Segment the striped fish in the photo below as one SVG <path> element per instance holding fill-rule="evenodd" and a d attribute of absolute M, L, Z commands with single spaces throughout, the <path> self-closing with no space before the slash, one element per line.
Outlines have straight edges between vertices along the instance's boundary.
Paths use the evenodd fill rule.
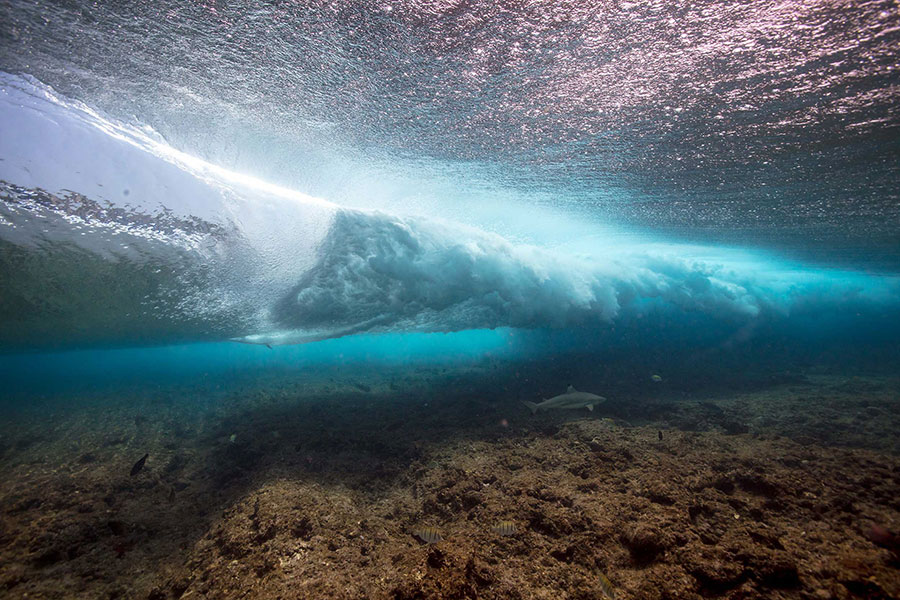
<path fill-rule="evenodd" d="M 511 536 L 517 534 L 518 532 L 516 525 L 513 521 L 500 521 L 496 526 L 492 527 L 492 531 L 497 534 L 501 536 Z"/>
<path fill-rule="evenodd" d="M 443 540 L 439 530 L 434 527 L 426 526 L 414 530 L 412 534 L 426 544 L 433 544 Z"/>
<path fill-rule="evenodd" d="M 608 578 L 601 572 L 597 570 L 597 575 L 599 583 L 599 586 L 604 595 L 611 600 L 616 600 L 616 595 L 612 585 Z"/>

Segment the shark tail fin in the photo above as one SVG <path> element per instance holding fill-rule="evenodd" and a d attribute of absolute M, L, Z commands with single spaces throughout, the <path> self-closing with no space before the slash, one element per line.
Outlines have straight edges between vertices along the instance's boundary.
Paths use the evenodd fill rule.
<path fill-rule="evenodd" d="M 539 408 L 538 404 L 528 401 L 523 401 L 524 406 L 525 405 L 531 410 L 532 414 L 536 414 Z"/>

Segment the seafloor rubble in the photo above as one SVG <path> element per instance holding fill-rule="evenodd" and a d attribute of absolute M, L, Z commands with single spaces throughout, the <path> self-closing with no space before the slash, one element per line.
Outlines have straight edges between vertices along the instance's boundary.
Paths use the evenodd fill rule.
<path fill-rule="evenodd" d="M 533 416 L 510 394 L 481 395 L 461 384 L 463 375 L 433 372 L 408 385 L 389 374 L 362 382 L 309 381 L 298 387 L 201 400 L 190 390 L 37 406 L 9 412 L 0 432 L 0 595 L 11 598 L 396 598 L 604 598 L 599 573 L 609 577 L 618 598 L 887 598 L 900 596 L 900 548 L 891 533 L 900 531 L 900 380 L 827 376 L 792 377 L 752 389 L 695 395 L 660 388 L 627 400 L 612 398 L 593 413 L 564 411 Z M 444 540 L 427 546 L 411 534 L 422 525 L 438 528 Z M 505 520 L 516 524 L 517 534 L 503 537 L 492 529 Z M 150 456 L 136 476 L 128 473 L 145 452 Z"/>

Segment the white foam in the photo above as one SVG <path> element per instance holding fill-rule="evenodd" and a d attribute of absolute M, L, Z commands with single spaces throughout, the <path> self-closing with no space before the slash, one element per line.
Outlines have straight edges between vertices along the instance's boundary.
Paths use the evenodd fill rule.
<path fill-rule="evenodd" d="M 246 339 L 256 343 L 294 343 L 369 331 L 443 331 L 510 326 L 523 328 L 568 327 L 614 323 L 619 317 L 638 318 L 652 311 L 668 311 L 673 318 L 690 313 L 707 315 L 711 322 L 732 321 L 736 330 L 753 321 L 788 316 L 794 306 L 814 301 L 824 307 L 852 298 L 861 303 L 898 302 L 900 286 L 895 278 L 878 278 L 834 271 L 792 271 L 788 266 L 735 251 L 725 253 L 721 262 L 680 257 L 675 245 L 602 249 L 591 258 L 570 256 L 563 251 L 511 243 L 500 236 L 452 223 L 342 210 L 320 248 L 319 260 L 286 296 L 274 304 L 270 316 L 273 333 Z"/>

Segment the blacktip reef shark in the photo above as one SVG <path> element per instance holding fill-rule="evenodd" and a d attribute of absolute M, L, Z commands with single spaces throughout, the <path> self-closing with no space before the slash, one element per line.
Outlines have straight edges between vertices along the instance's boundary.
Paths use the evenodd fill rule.
<path fill-rule="evenodd" d="M 522 401 L 535 415 L 539 410 L 562 409 L 568 409 L 587 408 L 592 411 L 595 405 L 606 400 L 604 397 L 590 393 L 577 391 L 573 386 L 569 385 L 567 389 L 566 393 L 547 399 L 543 399 L 542 403 L 537 403 L 526 401 Z"/>

